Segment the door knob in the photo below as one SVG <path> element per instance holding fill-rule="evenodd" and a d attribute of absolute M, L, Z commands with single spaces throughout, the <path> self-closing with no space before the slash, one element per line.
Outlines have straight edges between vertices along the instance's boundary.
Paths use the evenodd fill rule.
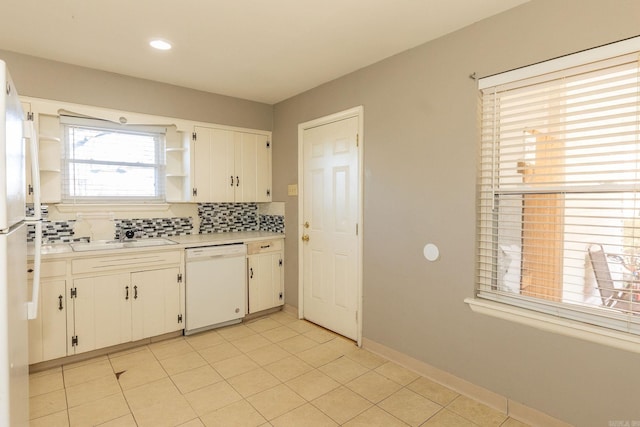
<path fill-rule="evenodd" d="M 302 241 L 308 242 L 309 240 L 309 235 L 305 234 L 306 235 L 303 235 L 301 239 L 302 239 Z"/>

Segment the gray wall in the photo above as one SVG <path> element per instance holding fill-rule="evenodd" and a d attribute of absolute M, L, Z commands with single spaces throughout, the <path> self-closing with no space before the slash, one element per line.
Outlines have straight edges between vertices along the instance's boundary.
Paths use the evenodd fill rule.
<path fill-rule="evenodd" d="M 262 130 L 272 130 L 273 116 L 273 109 L 271 105 L 214 94 L 82 67 L 62 63 L 0 50 L 0 58 L 7 63 L 20 95 L 123 110 L 133 112 L 158 115 Z"/>
<path fill-rule="evenodd" d="M 287 304 L 298 305 L 297 259 L 298 237 L 297 197 L 287 197 L 286 186 L 297 181 L 297 124 L 358 105 L 364 105 L 364 336 L 524 404 L 579 426 L 608 426 L 611 420 L 640 420 L 640 355 L 546 332 L 470 312 L 463 299 L 474 294 L 475 178 L 477 155 L 477 85 L 468 75 L 485 76 L 640 34 L 640 2 L 635 0 L 534 0 L 529 3 L 326 84 L 275 105 L 274 116 L 274 200 L 286 200 L 287 262 L 285 279 Z M 427 241 L 438 244 L 442 259 L 428 264 L 421 251 Z"/>

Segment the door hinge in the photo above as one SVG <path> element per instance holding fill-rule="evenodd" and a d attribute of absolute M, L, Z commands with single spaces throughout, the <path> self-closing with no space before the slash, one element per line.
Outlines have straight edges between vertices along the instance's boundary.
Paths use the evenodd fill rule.
<path fill-rule="evenodd" d="M 356 237 L 359 233 L 359 225 L 360 224 L 356 223 L 356 228 L 355 233 L 356 231 Z"/>
<path fill-rule="evenodd" d="M 27 120 L 30 121 L 34 121 L 34 113 L 32 112 L 27 112 Z"/>
<path fill-rule="evenodd" d="M 78 336 L 76 335 L 77 336 L 72 336 L 71 341 L 72 348 L 73 347 L 78 346 Z"/>
<path fill-rule="evenodd" d="M 182 273 L 178 273 L 177 276 L 177 281 L 178 283 L 182 283 L 183 278 Z"/>
<path fill-rule="evenodd" d="M 358 320 L 358 311 L 356 311 L 355 314 L 355 319 L 357 323 Z"/>
<path fill-rule="evenodd" d="M 283 265 L 283 260 L 281 259 L 279 259 L 279 267 L 282 267 Z"/>
<path fill-rule="evenodd" d="M 198 133 L 194 132 L 192 134 L 192 140 L 195 141 L 197 140 L 197 134 Z"/>
<path fill-rule="evenodd" d="M 266 141 L 266 148 L 270 148 L 271 143 L 269 142 L 271 141 Z"/>
<path fill-rule="evenodd" d="M 34 191 L 34 189 L 32 185 L 30 183 L 28 186 L 28 195 L 33 195 Z"/>
<path fill-rule="evenodd" d="M 360 146 L 359 145 L 359 134 L 356 134 L 356 147 Z"/>
<path fill-rule="evenodd" d="M 75 287 L 70 289 L 70 297 L 72 298 L 76 298 L 77 296 L 77 287 L 76 289 Z"/>
<path fill-rule="evenodd" d="M 193 196 L 197 196 L 197 188 L 193 188 L 192 190 L 192 194 Z"/>
<path fill-rule="evenodd" d="M 178 322 L 178 323 L 182 323 L 183 321 L 183 316 L 182 314 L 178 314 L 177 318 Z"/>

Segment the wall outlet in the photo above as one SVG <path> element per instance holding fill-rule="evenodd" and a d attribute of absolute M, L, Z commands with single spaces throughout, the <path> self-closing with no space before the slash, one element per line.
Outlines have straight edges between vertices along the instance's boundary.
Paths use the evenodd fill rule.
<path fill-rule="evenodd" d="M 297 196 L 298 194 L 298 189 L 297 184 L 291 184 L 289 185 L 288 186 L 288 196 Z"/>

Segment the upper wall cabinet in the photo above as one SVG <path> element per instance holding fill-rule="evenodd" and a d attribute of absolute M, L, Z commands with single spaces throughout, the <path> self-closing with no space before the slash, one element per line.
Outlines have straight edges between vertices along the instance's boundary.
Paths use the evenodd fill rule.
<path fill-rule="evenodd" d="M 39 165 L 42 203 L 61 203 L 63 196 L 63 168 L 64 126 L 61 122 L 60 115 L 82 118 L 94 119 L 127 127 L 126 123 L 135 123 L 134 127 L 145 126 L 155 126 L 165 129 L 164 154 L 164 173 L 165 197 L 167 202 L 271 202 L 272 178 L 271 132 L 267 131 L 237 128 L 221 125 L 127 112 L 27 97 L 22 97 L 23 110 L 32 117 L 39 136 Z M 27 193 L 32 187 L 30 171 L 27 170 Z"/>
<path fill-rule="evenodd" d="M 255 133 L 225 129 L 202 127 L 195 127 L 192 138 L 191 161 L 192 191 L 192 202 L 271 202 L 271 146 L 270 135 L 266 133 Z"/>

